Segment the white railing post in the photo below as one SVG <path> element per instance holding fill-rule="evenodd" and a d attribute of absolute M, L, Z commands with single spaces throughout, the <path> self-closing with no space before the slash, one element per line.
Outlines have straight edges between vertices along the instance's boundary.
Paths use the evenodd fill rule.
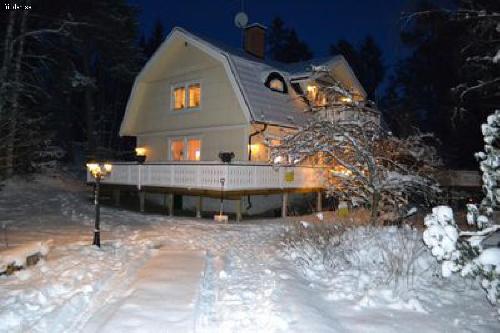
<path fill-rule="evenodd" d="M 141 190 L 141 165 L 137 165 L 137 186 L 138 190 Z"/>

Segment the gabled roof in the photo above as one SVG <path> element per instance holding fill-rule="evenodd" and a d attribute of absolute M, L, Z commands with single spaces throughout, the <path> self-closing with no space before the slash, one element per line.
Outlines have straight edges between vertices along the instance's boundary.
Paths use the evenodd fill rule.
<path fill-rule="evenodd" d="M 222 62 L 235 91 L 237 97 L 248 121 L 253 122 L 265 123 L 295 128 L 303 126 L 310 116 L 304 112 L 307 107 L 301 97 L 297 95 L 290 86 L 286 95 L 269 89 L 264 84 L 268 74 L 272 72 L 277 72 L 281 74 L 289 86 L 291 78 L 310 75 L 311 65 L 336 66 L 342 66 L 351 78 L 350 80 L 362 94 L 367 95 L 345 60 L 342 56 L 337 56 L 292 64 L 286 64 L 264 60 L 253 56 L 240 49 L 230 47 L 209 38 L 201 37 L 176 26 L 167 37 L 163 43 L 136 78 L 120 130 L 120 135 L 130 135 L 128 128 L 131 122 L 139 111 L 134 98 L 140 88 L 140 82 L 159 60 L 172 39 L 180 37 L 203 50 Z"/>

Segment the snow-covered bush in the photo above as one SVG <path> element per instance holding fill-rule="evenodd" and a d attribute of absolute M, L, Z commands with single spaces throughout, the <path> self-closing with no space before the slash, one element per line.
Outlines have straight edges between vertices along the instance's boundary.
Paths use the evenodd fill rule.
<path fill-rule="evenodd" d="M 457 271 L 462 276 L 477 279 L 480 283 L 487 293 L 488 300 L 493 304 L 497 304 L 500 299 L 500 249 L 496 248 L 483 249 L 480 242 L 493 231 L 498 229 L 498 225 L 478 231 L 469 232 L 460 230 L 455 222 L 452 209 L 446 206 L 434 207 L 432 213 L 426 216 L 425 223 L 427 228 L 424 232 L 424 243 L 430 248 L 432 253 L 441 264 L 441 269 L 443 277 L 448 277 Z M 475 215 L 476 209 L 469 210 L 468 217 Z"/>
<path fill-rule="evenodd" d="M 413 286 L 416 278 L 427 272 L 433 275 L 437 266 L 422 243 L 420 234 L 417 230 L 409 228 L 361 226 L 355 227 L 340 226 L 333 223 L 300 223 L 288 228 L 283 243 L 283 252 L 285 256 L 296 264 L 306 277 L 312 277 L 326 281 L 334 280 L 347 275 L 357 276 L 353 282 L 358 290 L 373 288 L 381 286 L 389 286 L 398 291 L 407 291 Z"/>
<path fill-rule="evenodd" d="M 479 208 L 473 204 L 467 204 L 467 224 L 478 227 L 478 231 L 460 231 L 453 218 L 453 212 L 451 208 L 444 206 L 435 207 L 430 215 L 425 218 L 425 224 L 427 228 L 424 232 L 424 242 L 431 249 L 433 255 L 442 263 L 442 275 L 446 277 L 457 271 L 463 276 L 478 279 L 482 287 L 486 290 L 489 301 L 493 304 L 497 304 L 500 299 L 500 249 L 496 248 L 483 250 L 481 243 L 484 238 L 499 229 L 500 225 L 495 225 L 493 219 L 493 213 L 500 205 L 500 191 L 498 184 L 500 177 L 500 110 L 488 117 L 486 122 L 482 127 L 485 145 L 484 151 L 475 155 L 480 162 L 480 168 L 483 173 L 483 189 L 485 196 Z"/>

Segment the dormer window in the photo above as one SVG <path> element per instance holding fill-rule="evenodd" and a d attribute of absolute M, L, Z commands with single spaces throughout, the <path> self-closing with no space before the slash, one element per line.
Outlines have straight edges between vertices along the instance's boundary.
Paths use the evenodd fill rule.
<path fill-rule="evenodd" d="M 271 90 L 285 94 L 288 93 L 288 89 L 285 80 L 282 75 L 276 72 L 271 72 L 268 76 L 266 80 L 265 85 Z"/>

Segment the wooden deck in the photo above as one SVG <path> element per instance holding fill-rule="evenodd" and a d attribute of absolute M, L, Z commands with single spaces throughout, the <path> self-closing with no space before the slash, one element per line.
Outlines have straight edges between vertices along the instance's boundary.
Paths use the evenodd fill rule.
<path fill-rule="evenodd" d="M 199 200 L 196 209 L 196 215 L 200 216 L 203 209 L 202 197 L 220 198 L 223 190 L 225 199 L 234 200 L 240 200 L 245 196 L 276 194 L 282 194 L 282 216 L 287 216 L 288 198 L 288 193 L 296 193 L 313 192 L 317 193 L 317 209 L 321 211 L 321 199 L 327 174 L 323 168 L 308 166 L 287 166 L 277 167 L 267 164 L 245 163 L 237 162 L 229 164 L 223 164 L 219 162 L 178 162 L 158 163 L 112 162 L 112 173 L 101 180 L 101 186 L 112 190 L 115 198 L 115 203 L 119 204 L 121 191 L 130 191 L 139 192 L 140 210 L 144 212 L 145 192 L 162 193 L 166 194 L 165 203 L 169 212 L 173 216 L 174 195 L 198 196 Z M 241 207 L 237 207 L 237 220 L 241 220 L 242 212 Z M 95 182 L 89 172 L 86 179 L 89 184 Z M 223 188 L 221 180 L 225 180 Z"/>
<path fill-rule="evenodd" d="M 120 162 L 114 162 L 111 174 L 102 180 L 102 184 L 146 191 L 163 191 L 209 195 L 213 193 L 219 193 L 223 190 L 226 194 L 241 195 L 277 193 L 286 192 L 313 192 L 323 188 L 325 173 L 322 168 L 307 166 L 285 166 L 277 168 L 267 164 L 234 163 L 228 164 L 202 162 L 198 163 L 147 163 L 143 164 Z M 92 176 L 88 173 L 87 182 L 93 182 Z M 224 182 L 224 187 L 220 186 L 222 178 Z"/>

